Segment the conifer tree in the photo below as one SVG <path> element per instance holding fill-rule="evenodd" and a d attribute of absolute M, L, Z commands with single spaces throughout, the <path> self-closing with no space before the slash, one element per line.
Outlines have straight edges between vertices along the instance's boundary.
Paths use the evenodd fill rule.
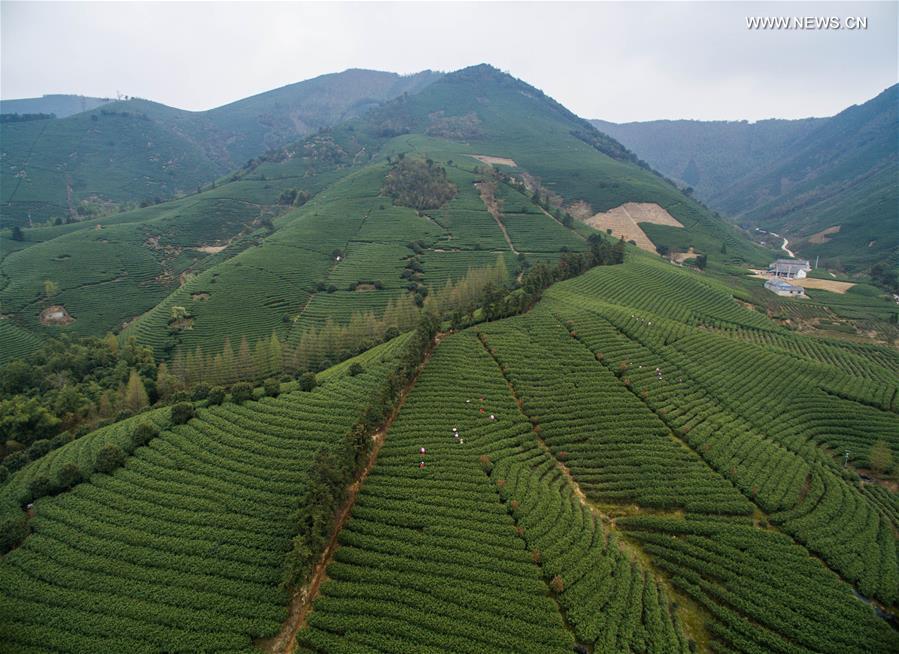
<path fill-rule="evenodd" d="M 123 403 L 126 408 L 133 413 L 137 413 L 148 405 L 148 396 L 142 380 L 136 370 L 131 369 L 128 381 L 124 391 Z"/>

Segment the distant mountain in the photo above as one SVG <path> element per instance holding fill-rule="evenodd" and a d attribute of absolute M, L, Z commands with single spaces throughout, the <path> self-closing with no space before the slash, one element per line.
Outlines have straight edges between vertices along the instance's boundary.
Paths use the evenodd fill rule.
<path fill-rule="evenodd" d="M 897 105 L 899 88 L 897 84 L 864 104 L 851 107 L 831 118 L 790 121 L 731 122 L 663 121 L 617 125 L 600 121 L 592 121 L 599 129 L 615 137 L 664 174 L 695 190 L 696 195 L 714 208 L 740 222 L 775 230 L 789 237 L 800 254 L 810 257 L 821 255 L 829 266 L 853 271 L 863 269 L 878 261 L 897 261 L 899 242 L 899 176 Z"/>
<path fill-rule="evenodd" d="M 248 160 L 320 129 L 358 115 L 385 100 L 419 90 L 441 75 L 430 71 L 406 76 L 377 71 L 349 70 L 286 86 L 205 112 L 189 112 L 141 99 L 110 103 L 65 118 L 1 124 L 0 129 L 0 154 L 5 162 L 0 173 L 0 213 L 6 223 L 26 224 L 103 213 L 120 206 L 154 203 L 197 188 L 245 164 Z M 31 108 L 19 106 L 17 112 L 55 113 L 51 105 L 35 105 Z"/>
<path fill-rule="evenodd" d="M 262 93 L 203 113 L 220 138 L 224 139 L 231 168 L 269 149 L 285 145 L 321 128 L 331 126 L 363 113 L 385 100 L 416 93 L 441 77 L 441 73 L 429 71 L 403 76 L 394 73 L 357 69 L 351 69 L 341 73 L 325 75 Z"/>
<path fill-rule="evenodd" d="M 21 114 L 52 114 L 59 118 L 64 118 L 81 112 L 88 111 L 113 101 L 108 98 L 98 98 L 85 96 L 64 94 L 53 94 L 35 98 L 0 100 L 0 114 L 16 113 Z"/>
<path fill-rule="evenodd" d="M 726 186 L 760 168 L 768 166 L 788 152 L 792 143 L 822 125 L 827 119 L 810 118 L 799 120 L 766 120 L 753 123 L 736 121 L 665 120 L 616 124 L 600 120 L 591 121 L 599 130 L 617 139 L 665 175 L 685 187 L 692 187 L 697 198 L 708 200 Z"/>

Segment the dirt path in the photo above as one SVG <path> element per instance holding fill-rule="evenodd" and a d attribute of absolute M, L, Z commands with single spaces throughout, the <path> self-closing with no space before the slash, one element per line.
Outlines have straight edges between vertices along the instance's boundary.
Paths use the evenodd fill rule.
<path fill-rule="evenodd" d="M 501 219 L 501 213 L 494 197 L 494 188 L 489 183 L 483 182 L 478 182 L 475 185 L 479 192 L 482 200 L 489 212 L 494 218 L 506 241 L 511 251 L 515 254 L 520 254 L 513 245 L 505 226 Z"/>
<path fill-rule="evenodd" d="M 350 516 L 358 493 L 368 475 L 373 468 L 390 429 L 422 371 L 429 361 L 433 352 L 446 334 L 438 334 L 412 379 L 401 392 L 396 405 L 380 429 L 372 435 L 372 448 L 367 462 L 348 489 L 347 498 L 338 515 L 332 535 L 315 568 L 309 582 L 296 590 L 291 597 L 288 617 L 277 635 L 268 639 L 257 641 L 256 646 L 262 650 L 271 654 L 293 654 L 296 648 L 296 635 L 305 626 L 314 602 L 318 595 L 321 583 L 326 579 L 326 571 L 338 546 L 339 535 Z"/>
<path fill-rule="evenodd" d="M 774 236 L 779 238 L 783 238 L 783 242 L 780 248 L 792 258 L 796 258 L 794 252 L 787 247 L 789 242 L 787 238 L 773 232 L 769 233 Z"/>
<path fill-rule="evenodd" d="M 466 155 L 484 163 L 490 165 L 502 165 L 512 167 L 518 167 L 515 161 L 508 158 L 485 155 Z"/>

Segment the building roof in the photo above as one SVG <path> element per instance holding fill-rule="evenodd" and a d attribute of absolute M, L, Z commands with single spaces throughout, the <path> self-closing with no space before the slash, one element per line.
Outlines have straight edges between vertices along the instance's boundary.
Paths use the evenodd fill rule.
<path fill-rule="evenodd" d="M 790 284 L 780 279 L 773 278 L 766 281 L 765 286 L 769 288 L 776 288 L 777 290 L 794 291 L 803 292 L 802 287 Z"/>
<path fill-rule="evenodd" d="M 789 267 L 797 267 L 810 268 L 809 260 L 793 259 L 778 259 L 771 264 L 771 266 Z"/>

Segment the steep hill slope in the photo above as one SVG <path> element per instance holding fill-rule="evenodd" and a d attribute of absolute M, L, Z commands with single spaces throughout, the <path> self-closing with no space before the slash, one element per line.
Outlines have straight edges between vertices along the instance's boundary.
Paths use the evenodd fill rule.
<path fill-rule="evenodd" d="M 684 225 L 684 229 L 652 224 L 645 230 L 656 245 L 684 248 L 692 246 L 720 262 L 729 258 L 718 256 L 722 241 L 727 243 L 730 258 L 761 259 L 761 250 L 752 247 L 737 231 L 655 173 L 617 141 L 601 133 L 537 89 L 490 66 L 480 65 L 449 74 L 417 95 L 395 100 L 360 119 L 360 127 L 372 138 L 394 137 L 404 134 L 419 134 L 418 138 L 396 138 L 389 150 L 396 151 L 411 147 L 421 150 L 504 158 L 513 162 L 512 172 L 529 175 L 570 208 L 580 205 L 580 213 L 606 211 L 628 202 L 658 203 Z M 439 145 L 423 137 L 440 140 Z"/>
<path fill-rule="evenodd" d="M 850 269 L 889 257 L 899 246 L 899 186 L 896 182 L 899 171 L 899 120 L 897 112 L 899 84 L 862 105 L 850 107 L 794 143 L 787 154 L 768 169 L 758 171 L 719 193 L 713 201 L 724 210 L 744 220 L 797 237 L 799 252 L 809 256 L 821 254 L 834 263 Z M 815 233 L 835 228 L 840 230 L 814 238 Z"/>
<path fill-rule="evenodd" d="M 64 118 L 81 112 L 88 111 L 113 101 L 108 98 L 99 98 L 70 94 L 51 94 L 36 98 L 29 98 L 0 100 L 0 114 L 16 113 L 21 114 L 52 114 L 59 118 Z"/>
<path fill-rule="evenodd" d="M 899 171 L 897 106 L 899 86 L 893 86 L 862 105 L 850 107 L 832 118 L 789 121 L 762 121 L 752 124 L 743 122 L 659 121 L 618 125 L 599 121 L 592 121 L 602 130 L 616 137 L 663 173 L 695 189 L 697 196 L 738 222 L 756 225 L 786 235 L 796 245 L 790 248 L 807 257 L 821 256 L 826 265 L 855 272 L 877 261 L 894 261 L 899 240 L 899 193 L 896 182 Z"/>
<path fill-rule="evenodd" d="M 562 250 L 586 250 L 591 227 L 565 217 L 555 205 L 593 207 L 587 214 L 632 202 L 659 203 L 684 226 L 640 224 L 655 244 L 707 252 L 711 267 L 766 262 L 767 254 L 662 178 L 639 165 L 632 154 L 532 87 L 485 65 L 450 74 L 415 95 L 403 96 L 351 121 L 254 160 L 220 186 L 183 199 L 100 221 L 102 230 L 62 225 L 40 242 L 8 255 L 1 266 L 7 282 L 2 292 L 4 306 L 14 308 L 17 324 L 35 329 L 102 333 L 146 312 L 127 330 L 165 357 L 185 348 L 217 351 L 226 341 L 270 339 L 272 333 L 295 343 L 309 330 L 352 321 L 355 313 L 380 315 L 392 305 L 407 303 L 464 276 L 469 268 L 493 267 L 502 258 L 508 275 L 539 260 L 556 260 Z M 401 156 L 432 161 L 455 190 L 451 199 L 428 207 L 410 207 L 383 195 L 384 178 Z M 283 191 L 321 192 L 325 193 L 253 234 L 264 217 L 289 208 L 279 203 Z M 53 305 L 62 305 L 76 321 L 67 327 L 38 327 L 40 311 Z M 202 258 L 198 247 L 233 243 L 221 254 Z M 510 159 L 514 166 L 485 166 L 475 155 Z M 47 296 L 43 286 L 46 279 L 60 283 L 57 295 Z M 100 306 L 95 303 L 97 288 L 105 291 Z M 245 237 L 230 241 L 241 230 Z"/>
<path fill-rule="evenodd" d="M 361 114 L 383 101 L 403 95 L 416 93 L 440 77 L 440 73 L 429 71 L 404 76 L 380 71 L 352 69 L 340 73 L 325 75 L 262 93 L 203 113 L 227 151 L 230 167 L 234 168 L 269 149 L 280 147 L 325 127 L 334 125 Z"/>
<path fill-rule="evenodd" d="M 139 99 L 113 103 L 88 112 L 56 120 L 0 125 L 0 153 L 3 163 L 0 174 L 0 211 L 6 224 L 27 224 L 108 212 L 122 205 L 157 202 L 195 189 L 244 164 L 247 159 L 358 114 L 381 101 L 421 88 L 440 76 L 430 71 L 407 76 L 375 71 L 351 70 L 294 84 L 204 112 L 190 112 Z"/>
<path fill-rule="evenodd" d="M 406 301 L 462 277 L 469 267 L 493 266 L 500 256 L 511 274 L 520 266 L 557 257 L 562 250 L 585 250 L 591 229 L 577 221 L 566 226 L 563 217 L 535 203 L 533 192 L 539 184 L 542 202 L 550 194 L 566 206 L 586 202 L 599 211 L 632 201 L 657 202 L 679 218 L 684 227 L 643 225 L 654 241 L 707 252 L 715 267 L 734 261 L 765 261 L 764 252 L 661 178 L 637 164 L 630 153 L 533 88 L 486 65 L 449 74 L 415 95 L 403 96 L 333 130 L 254 163 L 244 174 L 243 180 L 274 180 L 310 151 L 333 153 L 338 159 L 355 162 L 358 170 L 340 179 L 310 203 L 276 222 L 278 229 L 261 244 L 193 278 L 127 330 L 161 353 L 200 347 L 217 351 L 227 337 L 233 345 L 245 337 L 252 343 L 275 334 L 295 343 L 310 329 L 352 322 L 354 315 L 371 311 L 378 317 L 393 303 Z M 444 171 L 456 190 L 452 199 L 432 207 L 407 207 L 384 196 L 384 177 L 400 157 L 425 158 Z M 184 307 L 191 317 L 190 329 L 172 333 L 170 325 L 173 307 Z M 516 165 L 501 167 L 512 176 L 501 177 L 474 156 L 508 158 Z M 721 254 L 720 241 L 728 242 L 727 255 Z M 264 287 L 263 293 L 252 293 L 253 284 Z M 530 186 L 516 188 L 515 178 Z"/>
<path fill-rule="evenodd" d="M 666 120 L 626 123 L 613 123 L 601 120 L 589 121 L 598 129 L 619 141 L 649 163 L 652 167 L 683 186 L 693 188 L 696 197 L 707 202 L 733 182 L 755 171 L 768 166 L 789 151 L 792 143 L 824 123 L 827 119 L 810 118 L 799 120 L 726 121 Z"/>

